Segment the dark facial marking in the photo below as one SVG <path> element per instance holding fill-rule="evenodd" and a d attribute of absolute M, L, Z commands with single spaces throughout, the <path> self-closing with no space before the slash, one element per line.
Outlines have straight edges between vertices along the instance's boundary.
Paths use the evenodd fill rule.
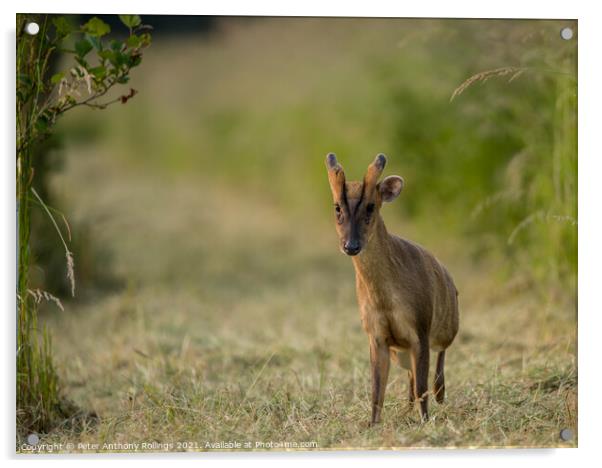
<path fill-rule="evenodd" d="M 369 203 L 366 207 L 366 218 L 365 220 L 366 224 L 369 224 L 371 220 L 372 216 L 374 212 L 375 207 L 374 203 Z"/>

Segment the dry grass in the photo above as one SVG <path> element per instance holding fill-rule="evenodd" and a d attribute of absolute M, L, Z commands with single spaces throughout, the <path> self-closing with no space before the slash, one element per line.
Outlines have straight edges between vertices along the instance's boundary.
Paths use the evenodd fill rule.
<path fill-rule="evenodd" d="M 466 89 L 475 84 L 480 82 L 483 83 L 487 82 L 489 79 L 497 77 L 502 77 L 510 75 L 508 82 L 511 82 L 517 78 L 525 72 L 528 69 L 524 67 L 519 67 L 505 66 L 507 67 L 502 67 L 477 73 L 471 76 L 463 82 L 454 90 L 450 98 L 450 102 L 454 100 L 458 96 L 463 93 Z"/>
<path fill-rule="evenodd" d="M 129 280 L 126 289 L 85 302 L 68 304 L 67 314 L 46 316 L 55 337 L 56 358 L 64 392 L 79 405 L 100 415 L 99 423 L 60 427 L 42 438 L 46 442 L 78 443 L 193 442 L 188 448 L 206 450 L 206 443 L 257 441 L 316 442 L 319 448 L 556 446 L 577 444 L 560 442 L 559 432 L 563 427 L 576 428 L 576 395 L 575 324 L 573 308 L 552 298 L 543 302 L 525 290 L 499 283 L 494 266 L 473 267 L 453 249 L 439 253 L 455 274 L 461 293 L 461 331 L 448 356 L 446 404 L 431 403 L 432 420 L 423 426 L 406 401 L 406 376 L 398 369 L 391 373 L 382 425 L 369 429 L 369 380 L 367 344 L 356 310 L 351 262 L 337 252 L 330 218 L 301 225 L 250 193 L 243 197 L 185 177 L 167 181 L 111 164 L 101 155 L 80 154 L 56 183 L 80 194 L 69 211 L 94 220 L 98 240 L 111 245 L 117 254 L 116 269 Z M 112 180 L 108 191 L 104 180 Z"/>

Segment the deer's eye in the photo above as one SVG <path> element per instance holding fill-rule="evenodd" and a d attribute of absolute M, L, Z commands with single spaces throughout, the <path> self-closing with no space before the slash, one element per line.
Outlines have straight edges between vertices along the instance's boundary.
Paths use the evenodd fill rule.
<path fill-rule="evenodd" d="M 335 211 L 337 222 L 340 224 L 342 224 L 343 220 L 343 213 L 341 208 L 340 205 L 336 204 L 335 207 Z"/>

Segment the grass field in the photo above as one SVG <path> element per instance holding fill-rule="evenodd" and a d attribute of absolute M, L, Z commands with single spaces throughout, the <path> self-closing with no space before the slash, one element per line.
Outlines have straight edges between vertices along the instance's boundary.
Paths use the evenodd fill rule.
<path fill-rule="evenodd" d="M 83 194 L 73 212 L 93 222 L 96 237 L 114 248 L 116 270 L 128 280 L 125 290 L 67 307 L 67 313 L 50 318 L 58 366 L 66 394 L 82 408 L 91 409 L 101 417 L 100 423 L 75 430 L 65 427 L 50 434 L 47 441 L 78 442 L 196 442 L 202 450 L 209 441 L 315 441 L 319 447 L 358 448 L 432 446 L 560 446 L 559 430 L 576 427 L 576 390 L 575 329 L 570 304 L 542 303 L 531 294 L 497 282 L 494 266 L 476 268 L 451 251 L 438 253 L 455 275 L 461 292 L 461 331 L 447 358 L 448 401 L 442 406 L 432 402 L 432 420 L 423 426 L 406 400 L 407 375 L 399 369 L 391 372 L 382 426 L 369 428 L 369 370 L 367 340 L 359 324 L 351 262 L 338 252 L 331 219 L 315 225 L 299 225 L 299 220 L 283 218 L 265 201 L 233 195 L 193 180 L 152 178 L 107 165 L 104 157 L 84 154 L 61 178 L 61 185 Z M 106 180 L 111 180 L 110 196 L 100 197 Z"/>
<path fill-rule="evenodd" d="M 65 313 L 45 308 L 43 319 L 50 327 L 63 396 L 99 417 L 66 422 L 44 437 L 43 442 L 80 443 L 174 443 L 173 450 L 213 450 L 209 444 L 239 440 L 261 450 L 280 442 L 308 444 L 308 448 L 503 447 L 577 446 L 576 436 L 566 443 L 558 437 L 562 428 L 577 430 L 576 310 L 573 290 L 533 287 L 519 267 L 510 274 L 500 249 L 474 255 L 471 238 L 456 227 L 472 221 L 454 205 L 405 217 L 405 203 L 435 189 L 413 185 L 412 172 L 404 172 L 403 156 L 393 154 L 386 175 L 397 172 L 406 177 L 408 190 L 382 213 L 390 231 L 423 244 L 448 266 L 460 290 L 460 331 L 446 358 L 447 401 L 440 406 L 431 398 L 431 420 L 423 425 L 407 400 L 407 377 L 401 369 L 391 369 L 381 426 L 369 427 L 370 393 L 368 342 L 359 322 L 351 260 L 338 252 L 323 158 L 332 149 L 356 178 L 377 152 L 391 149 L 393 104 L 374 64 L 395 51 L 420 70 L 427 56 L 408 47 L 402 37 L 418 38 L 422 48 L 432 46 L 430 37 L 419 27 L 405 35 L 370 22 L 354 28 L 331 27 L 328 46 L 319 40 L 320 23 L 229 25 L 221 43 L 156 43 L 131 83 L 141 92 L 131 104 L 65 122 L 66 167 L 52 179 L 52 189 L 74 228 L 85 225 L 96 254 L 76 253 L 76 275 L 106 264 L 119 286 L 82 284 L 78 300 L 65 303 Z M 472 72 L 490 64 L 486 61 L 416 81 L 447 103 L 454 88 Z M 300 36 L 305 46 L 280 65 Z M 437 23 L 428 23 L 431 32 L 441 30 Z M 96 139 L 88 144 L 90 128 Z"/>

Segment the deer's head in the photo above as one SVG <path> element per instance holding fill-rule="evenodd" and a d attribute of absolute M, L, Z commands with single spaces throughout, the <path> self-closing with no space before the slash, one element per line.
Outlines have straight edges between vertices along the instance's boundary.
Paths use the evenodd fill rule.
<path fill-rule="evenodd" d="M 346 181 L 344 171 L 333 153 L 329 153 L 326 158 L 326 163 L 329 181 L 333 197 L 336 227 L 339 238 L 339 244 L 342 251 L 346 254 L 352 256 L 359 254 L 373 235 L 375 230 L 376 221 L 383 202 L 391 202 L 399 195 L 404 185 L 403 179 L 398 176 L 389 176 L 379 182 L 378 180 L 386 164 L 387 158 L 382 154 L 377 155 L 374 161 L 370 164 L 362 181 Z"/>

